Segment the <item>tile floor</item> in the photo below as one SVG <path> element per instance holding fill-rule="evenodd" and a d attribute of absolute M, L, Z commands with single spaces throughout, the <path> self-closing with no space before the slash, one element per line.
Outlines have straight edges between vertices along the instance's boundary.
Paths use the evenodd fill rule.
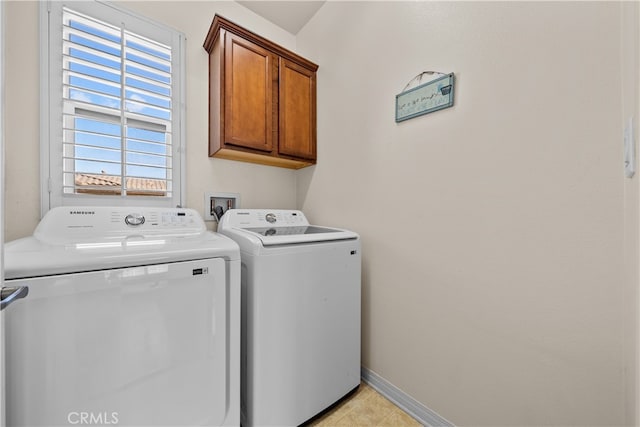
<path fill-rule="evenodd" d="M 387 399 L 381 395 L 366 383 L 362 382 L 358 390 L 330 411 L 319 418 L 314 420 L 306 425 L 313 427 L 370 426 L 383 427 L 417 427 L 422 425 L 404 412 Z"/>

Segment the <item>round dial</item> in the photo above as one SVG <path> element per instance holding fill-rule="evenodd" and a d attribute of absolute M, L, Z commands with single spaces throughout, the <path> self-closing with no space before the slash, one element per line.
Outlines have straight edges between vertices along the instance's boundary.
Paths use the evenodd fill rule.
<path fill-rule="evenodd" d="M 125 222 L 127 225 L 134 226 L 139 226 L 145 223 L 145 218 L 143 215 L 139 214 L 130 214 L 125 217 Z"/>
<path fill-rule="evenodd" d="M 276 215 L 272 213 L 268 213 L 265 217 L 266 221 L 270 223 L 275 223 L 276 221 Z"/>

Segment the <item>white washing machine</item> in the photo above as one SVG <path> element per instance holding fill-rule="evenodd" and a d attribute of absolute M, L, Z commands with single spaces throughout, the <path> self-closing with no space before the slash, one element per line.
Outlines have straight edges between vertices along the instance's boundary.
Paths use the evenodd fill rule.
<path fill-rule="evenodd" d="M 361 260 L 359 235 L 350 231 L 310 225 L 302 212 L 293 210 L 239 210 L 228 210 L 220 221 L 218 232 L 229 236 L 240 245 L 242 266 L 242 382 L 241 418 L 243 426 L 297 426 L 312 418 L 359 386 L 360 382 L 360 344 Z"/>
<path fill-rule="evenodd" d="M 207 231 L 201 217 L 191 209 L 62 207 L 50 210 L 37 227 L 33 236 L 8 243 L 5 248 L 5 287 L 26 287 L 23 298 L 14 300 L 5 312 L 6 402 L 7 426 L 117 425 L 122 426 L 238 426 L 240 422 L 239 396 L 240 392 L 240 262 L 238 245 L 227 237 Z"/>

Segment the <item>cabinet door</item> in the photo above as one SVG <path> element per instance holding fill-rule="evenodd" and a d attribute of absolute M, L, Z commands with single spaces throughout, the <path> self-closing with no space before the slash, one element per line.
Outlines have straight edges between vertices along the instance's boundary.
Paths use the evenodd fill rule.
<path fill-rule="evenodd" d="M 316 73 L 283 58 L 279 58 L 279 132 L 278 150 L 281 154 L 312 160 L 316 158 Z"/>
<path fill-rule="evenodd" d="M 225 56 L 224 97 L 225 101 L 224 114 L 224 143 L 269 152 L 273 151 L 273 91 L 274 69 L 277 59 L 273 54 L 257 45 L 227 32 L 225 42 Z"/>

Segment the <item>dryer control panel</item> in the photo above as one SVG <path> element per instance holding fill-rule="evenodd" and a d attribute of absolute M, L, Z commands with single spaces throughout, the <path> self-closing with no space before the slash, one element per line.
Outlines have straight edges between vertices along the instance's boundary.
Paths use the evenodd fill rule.
<path fill-rule="evenodd" d="M 125 207 L 57 207 L 50 210 L 39 224 L 34 233 L 39 240 L 49 242 L 61 242 L 72 240 L 94 238 L 98 236 L 105 237 L 121 238 L 134 235 L 195 235 L 206 231 L 205 223 L 197 212 L 191 209 L 171 208 Z"/>

